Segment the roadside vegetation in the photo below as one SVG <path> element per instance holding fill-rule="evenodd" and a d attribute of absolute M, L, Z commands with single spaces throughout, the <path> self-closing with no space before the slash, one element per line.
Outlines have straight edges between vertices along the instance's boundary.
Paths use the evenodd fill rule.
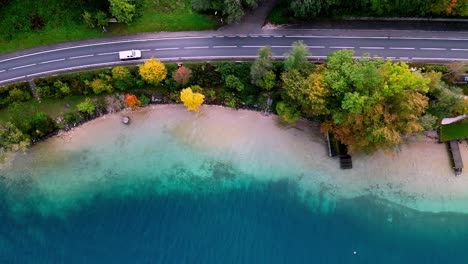
<path fill-rule="evenodd" d="M 43 1 L 29 0 L 0 0 L 0 49 L 0 53 L 29 48 L 37 46 L 69 41 L 108 36 L 145 32 L 195 30 L 213 29 L 219 25 L 219 21 L 211 13 L 201 14 L 193 11 L 189 0 L 82 0 L 78 1 L 72 0 L 47 0 Z M 109 18 L 117 18 L 120 23 L 109 23 Z M 107 32 L 103 32 L 103 25 Z"/>
<path fill-rule="evenodd" d="M 261 48 L 257 59 L 252 62 L 198 62 L 181 65 L 170 63 L 164 64 L 153 58 L 138 66 L 110 68 L 52 76 L 35 80 L 38 95 L 43 101 L 38 103 L 25 82 L 0 88 L 0 151 L 25 149 L 32 143 L 42 139 L 62 129 L 66 130 L 101 115 L 118 111 L 126 107 L 134 109 L 152 103 L 182 103 L 191 111 L 196 111 L 201 104 L 212 104 L 263 111 L 270 110 L 276 113 L 287 123 L 294 123 L 301 117 L 319 122 L 322 130 L 348 146 L 349 150 L 369 153 L 383 149 L 390 149 L 403 142 L 406 136 L 438 128 L 442 118 L 455 116 L 468 112 L 468 103 L 462 95 L 461 89 L 449 84 L 457 70 L 463 65 L 455 63 L 448 65 L 419 65 L 418 70 L 403 62 L 396 63 L 366 56 L 358 60 L 353 59 L 353 50 L 338 51 L 330 54 L 325 64 L 316 65 L 307 61 L 310 52 L 302 42 L 296 42 L 284 61 L 274 61 L 270 47 Z"/>
<path fill-rule="evenodd" d="M 282 0 L 272 11 L 269 17 L 270 23 L 279 24 L 306 21 L 321 18 L 332 18 L 339 19 L 347 17 L 423 17 L 432 18 L 436 17 L 459 18 L 468 18 L 468 2 L 461 0 L 413 0 L 391 1 L 375 1 L 359 0 L 355 1 L 337 0 L 332 1 L 312 0 L 308 1 L 298 0 Z"/>

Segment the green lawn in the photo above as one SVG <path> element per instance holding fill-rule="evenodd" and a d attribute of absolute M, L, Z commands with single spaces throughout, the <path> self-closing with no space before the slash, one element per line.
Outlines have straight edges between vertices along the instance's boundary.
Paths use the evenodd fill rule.
<path fill-rule="evenodd" d="M 441 126 L 440 131 L 440 141 L 444 142 L 447 141 L 468 138 L 468 119 L 465 119 L 465 120 L 447 125 L 445 125 Z"/>
<path fill-rule="evenodd" d="M 75 13 L 73 17 L 60 14 L 56 16 L 63 16 L 63 19 L 51 20 L 41 31 L 25 32 L 16 34 L 14 38 L 10 40 L 0 37 L 0 53 L 4 53 L 44 45 L 77 40 L 107 36 L 123 35 L 128 34 L 144 32 L 199 30 L 212 29 L 218 26 L 216 20 L 209 16 L 192 12 L 190 5 L 190 0 L 144 0 L 145 2 L 141 17 L 139 17 L 130 25 L 117 24 L 109 25 L 107 33 L 102 33 L 100 29 L 88 29 L 77 17 L 81 17 L 82 10 L 77 10 L 80 14 Z"/>
<path fill-rule="evenodd" d="M 55 99 L 47 98 L 43 99 L 41 103 L 38 102 L 34 99 L 25 103 L 25 107 L 31 107 L 37 109 L 38 112 L 45 112 L 51 116 L 52 118 L 56 118 L 60 116 L 69 111 L 76 111 L 76 105 L 85 100 L 86 97 L 93 98 L 97 96 L 86 96 L 70 96 L 62 99 Z M 6 108 L 4 109 L 0 109 L 0 124 L 5 123 L 9 120 L 10 116 Z M 70 104 L 69 108 L 66 107 L 66 103 Z"/>

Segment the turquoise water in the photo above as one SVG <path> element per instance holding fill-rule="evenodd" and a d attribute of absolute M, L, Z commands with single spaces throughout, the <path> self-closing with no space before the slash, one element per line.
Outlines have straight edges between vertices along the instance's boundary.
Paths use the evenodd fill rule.
<path fill-rule="evenodd" d="M 327 172 L 318 166 L 316 171 L 306 167 L 283 145 L 274 145 L 276 141 L 286 142 L 299 152 L 301 143 L 295 144 L 293 139 L 276 135 L 269 143 L 267 135 L 259 135 L 255 139 L 256 131 L 247 140 L 232 126 L 220 136 L 216 127 L 186 125 L 190 117 L 182 112 L 168 120 L 165 112 L 154 115 L 144 114 L 135 119 L 130 127 L 123 127 L 118 122 L 118 118 L 103 120 L 75 134 L 71 142 L 55 139 L 39 145 L 26 155 L 21 155 L 0 170 L 0 263 L 377 263 L 444 263 L 448 261 L 468 262 L 468 214 L 422 212 L 389 201 L 375 195 L 345 196 L 330 182 L 307 179 L 323 179 Z"/>

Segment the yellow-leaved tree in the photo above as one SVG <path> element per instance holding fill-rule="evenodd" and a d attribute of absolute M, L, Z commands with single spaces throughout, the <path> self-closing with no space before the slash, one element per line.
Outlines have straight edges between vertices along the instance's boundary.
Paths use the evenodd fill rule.
<path fill-rule="evenodd" d="M 166 78 L 167 72 L 166 67 L 159 61 L 153 57 L 149 60 L 148 60 L 143 64 L 139 66 L 139 73 L 144 81 L 151 84 L 158 84 L 163 80 Z"/>
<path fill-rule="evenodd" d="M 204 100 L 204 96 L 200 93 L 194 93 L 190 87 L 182 90 L 180 94 L 181 101 L 182 101 L 189 111 L 193 111 L 197 110 Z"/>

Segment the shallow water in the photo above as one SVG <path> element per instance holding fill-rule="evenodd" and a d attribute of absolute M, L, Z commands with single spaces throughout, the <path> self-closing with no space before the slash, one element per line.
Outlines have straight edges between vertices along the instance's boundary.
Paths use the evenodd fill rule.
<path fill-rule="evenodd" d="M 321 162 L 311 169 L 306 152 L 308 146 L 299 135 L 303 130 L 273 130 L 268 133 L 258 134 L 263 118 L 251 126 L 248 136 L 233 123 L 218 121 L 212 116 L 202 117 L 216 121 L 216 126 L 201 122 L 199 118 L 183 111 L 171 112 L 170 119 L 162 109 L 158 114 L 143 113 L 133 119 L 131 126 L 125 127 L 118 123 L 118 117 L 109 117 L 75 133 L 70 143 L 57 138 L 35 146 L 32 152 L 18 157 L 0 170 L 0 263 L 377 263 L 443 263 L 448 260 L 464 262 L 468 261 L 468 214 L 423 212 L 389 201 L 373 192 L 360 195 L 343 195 L 347 190 L 331 181 L 334 172 Z"/>

